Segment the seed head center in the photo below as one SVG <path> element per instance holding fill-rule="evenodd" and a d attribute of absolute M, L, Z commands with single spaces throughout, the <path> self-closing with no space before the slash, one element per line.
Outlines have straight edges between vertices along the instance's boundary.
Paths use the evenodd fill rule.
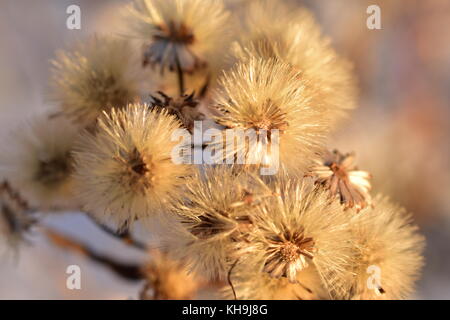
<path fill-rule="evenodd" d="M 299 254 L 300 252 L 299 247 L 291 242 L 287 242 L 281 247 L 280 252 L 281 255 L 284 261 L 292 262 L 299 258 Z"/>

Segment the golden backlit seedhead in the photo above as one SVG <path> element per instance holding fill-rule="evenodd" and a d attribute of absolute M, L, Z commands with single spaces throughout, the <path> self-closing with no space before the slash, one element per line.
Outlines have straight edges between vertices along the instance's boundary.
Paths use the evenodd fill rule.
<path fill-rule="evenodd" d="M 140 77 L 134 66 L 133 50 L 127 41 L 103 36 L 97 36 L 84 43 L 80 43 L 71 51 L 59 51 L 56 58 L 53 62 L 53 72 L 51 82 L 52 89 L 51 98 L 59 105 L 59 112 L 79 124 L 86 126 L 94 125 L 96 120 L 104 111 L 108 112 L 113 108 L 119 109 L 125 107 L 129 103 L 135 102 L 139 98 L 140 88 L 139 81 Z"/>
<path fill-rule="evenodd" d="M 172 140 L 172 133 L 176 130 L 181 128 L 181 124 L 175 117 L 168 114 L 166 110 L 155 109 L 146 104 L 134 104 L 122 110 L 113 110 L 99 119 L 98 129 L 95 135 L 86 133 L 78 143 L 78 149 L 75 154 L 76 164 L 76 177 L 78 182 L 80 199 L 84 202 L 86 209 L 98 217 L 100 221 L 107 221 L 111 219 L 120 227 L 130 224 L 135 220 L 148 217 L 160 213 L 163 205 L 168 203 L 172 198 L 180 195 L 180 188 L 186 177 L 192 173 L 192 166 L 185 164 L 176 164 L 172 159 L 172 151 L 178 143 Z"/>

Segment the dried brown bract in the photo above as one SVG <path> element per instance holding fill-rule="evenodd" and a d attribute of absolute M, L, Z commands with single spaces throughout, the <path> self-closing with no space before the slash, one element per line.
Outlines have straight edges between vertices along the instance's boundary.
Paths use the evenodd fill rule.
<path fill-rule="evenodd" d="M 338 196 L 342 204 L 347 208 L 355 208 L 359 211 L 371 204 L 371 198 L 370 194 L 371 184 L 370 182 L 371 174 L 365 171 L 358 170 L 355 164 L 355 157 L 353 153 L 349 153 L 344 155 L 335 149 L 333 152 L 329 152 L 323 160 L 319 162 L 311 170 L 312 175 L 317 178 L 316 183 L 321 185 L 329 190 L 331 196 L 334 197 Z"/>
<path fill-rule="evenodd" d="M 159 91 L 158 94 L 161 96 L 159 97 L 151 95 L 152 101 L 151 106 L 155 108 L 162 108 L 167 110 L 168 114 L 176 116 L 181 122 L 185 128 L 192 132 L 194 125 L 194 121 L 201 121 L 205 119 L 205 115 L 198 110 L 199 102 L 195 97 L 194 92 L 188 95 L 186 94 L 176 98 L 171 97 L 167 95 L 163 92 Z"/>

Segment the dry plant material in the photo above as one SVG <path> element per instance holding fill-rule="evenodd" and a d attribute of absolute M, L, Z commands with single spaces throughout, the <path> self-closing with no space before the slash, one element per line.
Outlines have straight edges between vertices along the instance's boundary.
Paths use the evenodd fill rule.
<path fill-rule="evenodd" d="M 225 0 L 135 0 L 124 9 L 126 19 L 122 37 L 96 36 L 58 53 L 53 63 L 50 95 L 58 105 L 52 117 L 47 116 L 19 129 L 0 160 L 0 175 L 8 180 L 0 185 L 0 239 L 11 247 L 21 242 L 32 226 L 37 225 L 54 245 L 92 260 L 130 281 L 145 281 L 141 299 L 193 299 L 220 286 L 224 297 L 232 299 L 399 299 L 408 297 L 421 271 L 423 240 L 405 210 L 382 197 L 371 199 L 370 173 L 356 169 L 353 154 L 325 153 L 325 146 L 330 133 L 356 106 L 356 80 L 350 63 L 338 55 L 308 10 L 274 0 L 248 1 L 231 7 Z M 30 211 L 40 212 L 56 208 L 68 211 L 83 208 L 104 231 L 148 256 L 147 262 L 138 264 L 118 260 L 58 231 L 41 226 Z M 206 150 L 191 147 L 191 139 L 176 141 L 175 136 L 204 137 L 193 121 L 204 121 L 202 127 L 224 139 L 200 142 Z M 210 151 L 216 147 L 226 151 L 210 157 L 220 163 L 190 164 L 199 152 Z M 144 232 L 151 230 L 163 251 L 149 250 L 152 245 L 136 236 L 134 225 Z M 254 143 L 228 136 L 228 132 L 256 133 Z M 381 271 L 381 277 L 369 280 L 368 269 Z M 271 175 L 260 174 L 263 167 L 275 168 Z M 135 42 L 144 49 L 136 51 Z"/>
<path fill-rule="evenodd" d="M 183 265 L 183 261 L 177 261 L 170 258 L 168 254 L 160 251 L 153 250 L 150 254 L 151 259 L 147 264 L 144 270 L 144 273 L 147 281 L 141 293 L 141 299 L 146 300 L 190 300 L 194 298 L 201 284 L 201 281 L 199 277 L 189 273 Z"/>
<path fill-rule="evenodd" d="M 160 97 L 152 96 L 152 107 L 166 109 L 168 114 L 177 116 L 176 117 L 180 120 L 184 127 L 192 133 L 194 126 L 194 121 L 199 121 L 204 120 L 205 117 L 204 114 L 198 111 L 199 101 L 194 97 L 194 93 L 187 95 L 185 94 L 179 97 L 175 98 L 171 97 L 167 95 L 163 92 L 158 92 Z"/>
<path fill-rule="evenodd" d="M 177 143 L 171 139 L 172 133 L 176 130 L 181 128 L 181 123 L 173 116 L 169 115 L 166 109 L 160 112 L 153 110 L 147 105 L 135 104 L 121 110 L 113 109 L 109 115 L 105 113 L 98 121 L 98 129 L 95 135 L 86 132 L 80 140 L 74 154 L 76 165 L 75 177 L 77 181 L 79 195 L 84 203 L 86 210 L 94 215 L 101 222 L 115 222 L 120 229 L 131 224 L 137 219 L 143 219 L 161 212 L 162 208 L 174 198 L 178 198 L 180 194 L 180 187 L 184 182 L 184 178 L 192 173 L 193 167 L 186 164 L 175 164 L 171 159 L 171 151 Z"/>
<path fill-rule="evenodd" d="M 355 208 L 358 212 L 369 205 L 371 205 L 371 198 L 370 194 L 371 184 L 370 182 L 371 174 L 365 171 L 358 170 L 355 164 L 355 155 L 351 153 L 343 155 L 339 151 L 335 150 L 327 154 L 323 161 L 317 161 L 317 165 L 312 168 L 312 175 L 317 178 L 316 182 L 328 190 L 332 198 L 338 196 L 342 204 L 347 208 Z"/>
<path fill-rule="evenodd" d="M 16 191 L 14 191 L 8 181 L 4 181 L 0 183 L 0 239 L 5 242 L 10 247 L 17 249 L 20 244 L 26 240 L 26 236 L 35 222 L 35 220 L 29 211 L 28 205 Z"/>

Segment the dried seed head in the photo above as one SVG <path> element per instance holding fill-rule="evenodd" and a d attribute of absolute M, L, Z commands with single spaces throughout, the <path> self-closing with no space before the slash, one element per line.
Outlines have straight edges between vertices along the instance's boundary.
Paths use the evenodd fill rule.
<path fill-rule="evenodd" d="M 215 0 L 205 2 L 201 0 L 136 0 L 130 8 L 132 16 L 130 21 L 133 34 L 147 43 L 147 48 L 144 53 L 143 65 L 159 65 L 162 73 L 166 69 L 173 71 L 179 69 L 187 73 L 191 73 L 208 65 L 210 60 L 225 33 L 225 26 L 229 15 L 224 10 L 223 1 Z"/>
<path fill-rule="evenodd" d="M 296 275 L 298 271 L 302 270 L 308 266 L 308 260 L 312 260 L 315 252 L 314 241 L 312 238 L 305 238 L 302 233 L 297 231 L 292 234 L 287 231 L 287 233 L 279 235 L 272 239 L 268 240 L 269 244 L 267 251 L 267 259 L 264 266 L 264 271 L 276 278 L 283 277 L 287 277 L 292 282 L 296 282 Z"/>
<path fill-rule="evenodd" d="M 113 110 L 99 119 L 98 129 L 95 135 L 86 133 L 79 142 L 78 149 L 75 153 L 76 165 L 76 175 L 80 197 L 89 212 L 93 212 L 100 221 L 113 220 L 119 227 L 123 227 L 137 219 L 144 218 L 159 213 L 172 197 L 178 197 L 180 187 L 184 182 L 185 177 L 191 173 L 192 167 L 186 164 L 177 164 L 172 161 L 171 154 L 177 142 L 172 141 L 171 136 L 174 130 L 181 128 L 181 124 L 165 110 L 153 110 L 147 105 L 130 105 L 124 110 Z"/>
<path fill-rule="evenodd" d="M 302 300 L 325 299 L 328 297 L 327 293 L 321 282 L 321 279 L 315 267 L 311 264 L 297 273 L 297 280 L 293 282 L 284 277 L 278 278 L 271 277 L 268 273 L 262 273 L 256 268 L 245 263 L 237 266 L 230 276 L 231 283 L 235 291 L 236 298 L 242 300 Z M 229 284 L 222 289 L 224 298 L 233 299 L 234 295 Z"/>
<path fill-rule="evenodd" d="M 281 3 L 276 0 L 253 1 L 248 7 L 247 13 L 244 19 L 245 25 L 242 29 L 248 32 L 241 32 L 242 36 L 240 41 L 234 45 L 234 53 L 237 59 L 244 60 L 257 56 L 266 59 L 278 59 L 283 62 L 291 65 L 296 69 L 302 72 L 302 78 L 304 82 L 304 94 L 309 97 L 311 107 L 323 110 L 322 118 L 327 121 L 330 126 L 336 125 L 348 112 L 356 107 L 357 90 L 351 64 L 339 56 L 332 47 L 328 38 L 324 37 L 312 14 L 308 10 Z M 287 23 L 274 24 L 273 21 L 284 21 Z"/>
<path fill-rule="evenodd" d="M 353 245 L 354 257 L 348 267 L 348 282 L 352 286 L 339 298 L 356 299 L 405 299 L 411 294 L 423 264 L 423 258 L 424 238 L 418 232 L 417 226 L 412 223 L 412 219 L 405 209 L 392 203 L 386 198 L 379 196 L 374 199 L 376 206 L 363 209 L 352 221 Z"/>
<path fill-rule="evenodd" d="M 16 190 L 20 190 L 21 194 L 27 199 L 31 206 L 42 210 L 55 209 L 72 209 L 75 205 L 73 190 L 73 180 L 71 176 L 73 172 L 73 163 L 72 152 L 74 140 L 78 134 L 77 129 L 64 119 L 50 119 L 46 116 L 34 119 L 27 125 L 21 126 L 19 131 L 15 131 L 4 157 L 0 161 L 5 176 Z"/>
<path fill-rule="evenodd" d="M 357 170 L 355 163 L 355 158 L 354 153 L 342 155 L 339 151 L 335 150 L 327 154 L 323 161 L 317 161 L 317 165 L 311 169 L 311 174 L 317 178 L 316 182 L 327 189 L 332 197 L 339 196 L 341 203 L 347 208 L 355 208 L 359 211 L 371 204 L 371 198 L 370 194 L 371 184 L 369 180 L 371 176 L 368 172 Z"/>
<path fill-rule="evenodd" d="M 162 108 L 167 110 L 170 115 L 174 115 L 182 122 L 184 127 L 192 133 L 194 125 L 194 121 L 199 121 L 204 120 L 205 116 L 198 109 L 199 101 L 194 98 L 194 93 L 176 98 L 171 97 L 162 92 L 158 92 L 161 97 L 151 96 L 152 100 L 152 107 L 157 108 Z"/>
<path fill-rule="evenodd" d="M 84 43 L 79 43 L 73 51 L 61 51 L 57 53 L 57 58 L 53 61 L 52 92 L 53 99 L 59 103 L 60 111 L 74 121 L 83 125 L 92 125 L 103 111 L 109 112 L 112 108 L 124 108 L 127 104 L 135 101 L 139 95 L 138 77 L 133 67 L 133 52 L 129 44 L 122 40 L 101 36 L 97 36 Z"/>
<path fill-rule="evenodd" d="M 229 128 L 245 130 L 253 129 L 257 133 L 263 133 L 256 144 L 239 143 L 235 148 L 235 138 L 229 139 L 225 136 L 226 150 L 231 150 L 232 154 L 227 154 L 226 157 L 233 157 L 237 154 L 244 153 L 247 163 L 252 163 L 256 159 L 261 159 L 260 163 L 270 165 L 278 162 L 289 171 L 295 173 L 303 173 L 311 161 L 322 148 L 324 138 L 328 132 L 328 128 L 323 121 L 323 115 L 322 110 L 311 107 L 309 97 L 305 95 L 303 78 L 301 73 L 295 70 L 289 65 L 274 59 L 264 60 L 260 58 L 251 58 L 247 61 L 239 64 L 232 70 L 225 73 L 221 80 L 222 88 L 217 94 L 216 98 L 222 115 L 215 118 L 217 122 Z M 278 129 L 279 142 L 273 139 L 270 131 L 264 131 Z M 279 156 L 275 153 L 273 148 L 279 148 Z"/>
<path fill-rule="evenodd" d="M 263 198 L 272 196 L 270 192 L 258 178 L 244 173 L 236 175 L 233 170 L 222 166 L 216 168 L 207 168 L 204 174 L 199 172 L 186 183 L 184 197 L 175 203 L 173 209 L 180 217 L 183 230 L 177 237 L 185 239 L 185 245 L 180 250 L 179 254 L 190 261 L 191 267 L 200 274 L 205 274 L 210 278 L 225 278 L 234 256 L 238 252 L 240 241 L 245 241 L 246 235 L 253 225 L 251 211 Z M 249 201 L 250 192 L 253 196 L 253 200 Z"/>
<path fill-rule="evenodd" d="M 299 181 L 283 175 L 270 184 L 278 197 L 266 198 L 254 209 L 252 218 L 253 226 L 249 233 L 247 242 L 242 244 L 242 263 L 251 266 L 259 266 L 260 272 L 266 273 L 275 278 L 286 278 L 292 282 L 303 281 L 298 276 L 300 272 L 310 265 L 315 267 L 326 288 L 332 295 L 334 290 L 344 290 L 343 283 L 346 274 L 344 270 L 351 257 L 350 246 L 351 235 L 349 225 L 349 216 L 342 208 L 337 201 L 331 201 L 325 192 L 316 188 L 307 181 Z"/>
<path fill-rule="evenodd" d="M 194 44 L 195 38 L 189 29 L 184 25 L 175 26 L 175 22 L 169 21 L 168 26 L 164 25 L 156 26 L 157 31 L 153 37 L 153 41 L 144 52 L 143 67 L 149 64 L 153 66 L 157 65 L 161 66 L 161 72 L 163 72 L 166 66 L 171 71 L 175 71 L 178 67 L 184 72 L 193 73 L 196 69 L 200 69 L 206 67 L 207 63 L 194 54 L 189 47 Z"/>

